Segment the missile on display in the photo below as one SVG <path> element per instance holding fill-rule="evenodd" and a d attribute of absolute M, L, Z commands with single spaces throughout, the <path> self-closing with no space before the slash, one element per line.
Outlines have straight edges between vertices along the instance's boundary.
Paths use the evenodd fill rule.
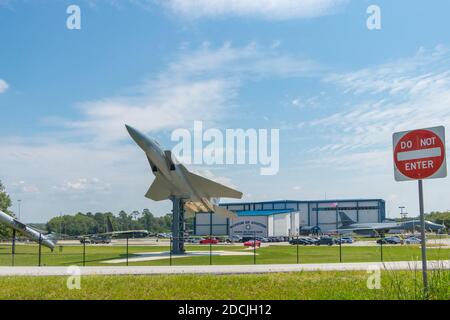
<path fill-rule="evenodd" d="M 7 214 L 1 211 L 0 212 L 0 223 L 2 223 L 22 234 L 27 237 L 39 243 L 40 240 L 41 244 L 53 250 L 56 244 L 55 244 L 54 240 L 49 237 L 30 227 L 21 222 Z"/>
<path fill-rule="evenodd" d="M 242 193 L 238 191 L 193 173 L 188 170 L 183 164 L 179 163 L 169 150 L 164 151 L 156 141 L 147 137 L 137 130 L 130 126 L 126 125 L 127 131 L 139 147 L 145 152 L 155 178 L 154 182 L 150 187 L 145 196 L 151 200 L 158 201 L 176 198 L 183 199 L 185 210 L 191 214 L 198 212 L 213 212 L 230 218 L 234 218 L 235 214 L 225 208 L 218 205 L 219 198 L 234 198 L 238 199 L 242 198 Z"/>

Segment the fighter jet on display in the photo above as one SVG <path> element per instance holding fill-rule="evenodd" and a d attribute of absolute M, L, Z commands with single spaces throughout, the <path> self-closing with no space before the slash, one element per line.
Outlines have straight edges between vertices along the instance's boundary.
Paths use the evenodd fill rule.
<path fill-rule="evenodd" d="M 22 234 L 27 237 L 37 242 L 41 241 L 41 244 L 49 248 L 53 251 L 54 247 L 55 247 L 56 243 L 55 239 L 53 239 L 52 235 L 46 235 L 24 224 L 18 220 L 7 214 L 1 211 L 0 212 L 0 223 L 4 223 L 6 225 Z"/>
<path fill-rule="evenodd" d="M 127 131 L 139 147 L 144 151 L 146 155 L 155 178 L 154 182 L 150 187 L 145 196 L 151 200 L 158 201 L 176 198 L 183 199 L 185 209 L 187 214 L 192 214 L 198 212 L 212 212 L 232 218 L 236 215 L 223 207 L 218 206 L 218 202 L 220 197 L 242 199 L 242 193 L 238 191 L 193 173 L 188 170 L 183 164 L 179 163 L 169 150 L 164 151 L 156 141 L 149 138 L 130 126 L 126 125 Z"/>
<path fill-rule="evenodd" d="M 106 215 L 106 232 L 100 233 L 81 235 L 77 237 L 82 243 L 86 242 L 87 243 L 110 243 L 111 239 L 114 237 L 144 238 L 150 235 L 149 231 L 145 230 L 139 230 L 131 229 L 129 230 L 115 231 L 113 225 L 110 215 Z"/>
<path fill-rule="evenodd" d="M 339 212 L 340 219 L 343 226 L 336 231 L 340 233 L 344 233 L 353 232 L 363 234 L 368 234 L 373 233 L 384 234 L 392 230 L 414 230 L 420 227 L 420 220 L 414 220 L 402 222 L 394 222 L 372 223 L 358 223 L 351 219 L 348 215 L 343 212 Z M 440 231 L 446 227 L 429 221 L 425 221 L 425 227 L 427 230 Z"/>

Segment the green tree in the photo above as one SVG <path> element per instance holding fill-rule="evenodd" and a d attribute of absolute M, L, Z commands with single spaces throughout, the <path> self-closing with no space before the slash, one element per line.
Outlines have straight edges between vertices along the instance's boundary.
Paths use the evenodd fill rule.
<path fill-rule="evenodd" d="M 9 196 L 6 192 L 5 188 L 0 180 L 0 210 L 8 214 L 13 216 L 11 212 L 7 209 L 12 206 L 12 202 Z M 11 228 L 7 227 L 6 225 L 0 224 L 0 238 L 11 238 L 12 236 L 12 232 Z"/>

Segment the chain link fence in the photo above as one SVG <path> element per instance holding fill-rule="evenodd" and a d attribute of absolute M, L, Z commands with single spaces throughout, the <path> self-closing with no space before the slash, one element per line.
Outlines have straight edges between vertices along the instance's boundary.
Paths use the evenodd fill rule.
<path fill-rule="evenodd" d="M 264 243 L 256 239 L 250 239 L 244 243 L 238 242 L 231 243 L 219 242 L 215 237 L 206 237 L 201 240 L 197 240 L 190 237 L 185 239 L 185 254 L 173 254 L 171 249 L 174 239 L 142 238 L 134 238 L 116 239 L 102 243 L 95 243 L 87 238 L 79 240 L 75 239 L 60 240 L 53 251 L 43 246 L 19 237 L 13 245 L 12 239 L 0 239 L 0 266 L 117 266 L 140 265 L 163 265 L 172 266 L 176 265 L 275 264 L 321 263 L 334 262 L 352 262 L 410 260 L 420 257 L 420 248 L 415 246 L 397 245 L 388 245 L 381 239 L 376 243 L 376 239 L 372 239 L 373 244 L 369 246 L 361 246 L 343 243 L 342 239 L 336 238 L 332 244 L 315 245 L 302 243 L 302 237 L 289 238 L 290 243 Z M 449 250 L 440 252 L 443 259 L 449 259 Z"/>

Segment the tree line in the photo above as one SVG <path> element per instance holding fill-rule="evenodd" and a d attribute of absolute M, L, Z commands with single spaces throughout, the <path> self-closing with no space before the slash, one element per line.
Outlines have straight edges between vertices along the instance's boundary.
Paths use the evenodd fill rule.
<path fill-rule="evenodd" d="M 108 228 L 107 217 L 109 216 L 114 231 L 137 230 L 146 230 L 152 233 L 168 232 L 171 230 L 172 218 L 171 213 L 157 218 L 154 214 L 147 209 L 140 211 L 135 211 L 128 213 L 122 210 L 117 216 L 110 212 L 103 213 L 99 212 L 95 213 L 77 213 L 73 215 L 65 215 L 52 218 L 45 224 L 39 224 L 39 227 L 44 227 L 44 231 L 71 236 L 75 236 L 107 232 Z M 425 219 L 437 223 L 446 225 L 447 231 L 450 227 L 450 211 L 445 212 L 431 212 L 425 215 Z M 0 180 L 0 210 L 12 216 L 15 216 L 9 209 L 13 203 Z M 12 230 L 8 227 L 0 223 L 0 238 L 8 238 L 12 236 Z M 186 220 L 187 228 L 192 227 L 193 222 L 193 218 Z"/>
<path fill-rule="evenodd" d="M 425 220 L 427 220 L 443 225 L 441 224 L 445 225 L 446 229 L 449 230 L 450 226 L 450 211 L 446 211 L 448 212 L 431 212 L 427 214 L 424 215 Z"/>
<path fill-rule="evenodd" d="M 154 233 L 166 232 L 170 231 L 172 222 L 172 214 L 167 214 L 160 217 L 156 217 L 148 209 L 144 209 L 142 212 L 136 211 L 129 213 L 121 210 L 117 216 L 110 212 L 103 213 L 99 212 L 95 213 L 77 213 L 73 215 L 65 215 L 53 218 L 48 221 L 46 225 L 46 231 L 69 236 L 76 236 L 109 232 L 108 227 L 108 216 L 110 220 L 114 231 L 139 230 L 145 230 Z"/>

